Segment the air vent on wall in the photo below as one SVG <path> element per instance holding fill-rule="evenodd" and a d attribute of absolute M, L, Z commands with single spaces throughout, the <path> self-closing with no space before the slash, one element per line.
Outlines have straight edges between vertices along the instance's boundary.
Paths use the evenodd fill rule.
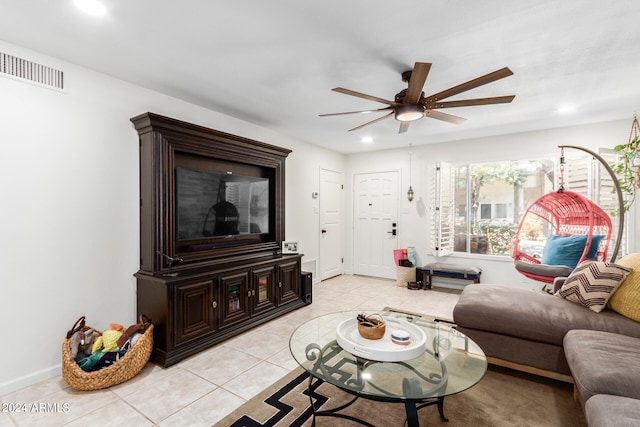
<path fill-rule="evenodd" d="M 38 63 L 0 52 L 0 76 L 6 77 L 10 77 L 44 86 L 50 88 L 60 90 L 64 90 L 64 72 Z"/>

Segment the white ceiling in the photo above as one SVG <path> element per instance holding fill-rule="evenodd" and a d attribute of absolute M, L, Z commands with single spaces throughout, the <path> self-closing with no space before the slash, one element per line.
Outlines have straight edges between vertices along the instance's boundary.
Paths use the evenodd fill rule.
<path fill-rule="evenodd" d="M 299 140 L 346 153 L 392 148 L 620 119 L 631 119 L 640 106 L 640 3 L 636 0 L 534 0 L 527 2 L 508 0 L 321 0 L 243 0 L 233 1 L 185 0 L 102 0 L 109 12 L 103 17 L 89 16 L 75 8 L 72 0 L 0 0 L 0 39 L 98 71 L 286 134 Z M 406 86 L 400 75 L 417 61 L 433 63 L 424 89 L 427 96 L 506 66 L 515 74 L 447 100 L 516 94 L 513 103 L 440 110 L 468 119 L 458 125 L 428 118 L 412 123 L 408 132 L 398 135 L 398 122 L 391 118 L 352 132 L 346 131 L 382 114 L 363 114 L 318 118 L 318 114 L 382 108 L 386 105 L 330 91 L 336 85 L 389 100 Z M 574 104 L 574 114 L 557 115 L 556 108 Z M 363 135 L 375 138 L 368 146 L 359 142 Z"/>

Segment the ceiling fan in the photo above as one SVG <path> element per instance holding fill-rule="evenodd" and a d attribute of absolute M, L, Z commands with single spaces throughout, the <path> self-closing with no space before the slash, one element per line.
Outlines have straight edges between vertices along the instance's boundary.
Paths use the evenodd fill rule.
<path fill-rule="evenodd" d="M 353 131 L 393 116 L 400 122 L 399 133 L 407 132 L 411 122 L 425 117 L 429 117 L 457 124 L 461 123 L 467 119 L 439 111 L 439 109 L 457 107 L 509 103 L 514 99 L 515 95 L 452 101 L 442 101 L 442 100 L 458 94 L 512 75 L 512 71 L 507 67 L 498 70 L 432 95 L 424 97 L 423 89 L 432 64 L 431 63 L 415 62 L 413 69 L 402 73 L 402 80 L 408 83 L 408 88 L 398 93 L 392 101 L 339 87 L 333 88 L 332 91 L 386 104 L 388 107 L 378 109 L 337 113 L 320 114 L 321 117 L 351 114 L 379 112 L 388 112 L 388 114 L 348 130 Z"/>

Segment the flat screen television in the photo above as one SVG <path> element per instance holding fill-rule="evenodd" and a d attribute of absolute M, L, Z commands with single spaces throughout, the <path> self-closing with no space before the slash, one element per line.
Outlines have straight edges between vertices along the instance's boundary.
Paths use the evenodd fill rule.
<path fill-rule="evenodd" d="M 282 256 L 282 244 L 285 234 L 285 162 L 292 150 L 151 113 L 145 113 L 131 119 L 139 135 L 140 167 L 140 274 L 162 275 L 185 272 L 192 269 L 229 268 L 255 261 L 275 259 Z"/>
<path fill-rule="evenodd" d="M 274 182 L 274 170 L 271 168 L 194 155 L 186 153 L 175 153 L 175 216 L 175 253 L 177 255 L 270 241 L 274 239 Z"/>

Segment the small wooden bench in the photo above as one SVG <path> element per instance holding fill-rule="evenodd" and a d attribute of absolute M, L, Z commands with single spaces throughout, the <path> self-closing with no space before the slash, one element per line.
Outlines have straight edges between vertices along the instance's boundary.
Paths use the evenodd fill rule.
<path fill-rule="evenodd" d="M 446 263 L 439 263 L 438 262 L 426 264 L 422 269 L 423 285 L 425 289 L 432 289 L 432 276 L 455 279 L 470 280 L 474 283 L 480 283 L 480 276 L 482 272 L 481 268 L 474 266 L 470 266 Z"/>

